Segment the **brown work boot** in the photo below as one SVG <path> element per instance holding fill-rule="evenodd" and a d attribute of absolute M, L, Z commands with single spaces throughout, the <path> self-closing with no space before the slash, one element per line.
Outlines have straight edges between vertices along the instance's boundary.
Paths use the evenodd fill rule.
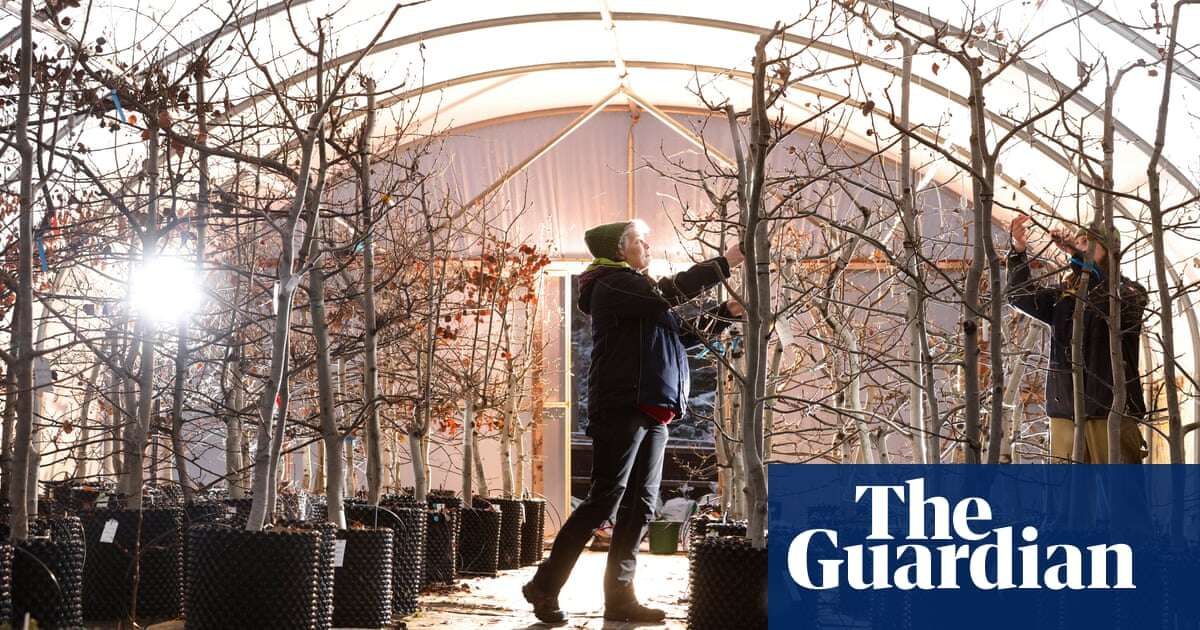
<path fill-rule="evenodd" d="M 665 619 L 666 615 L 665 611 L 644 606 L 638 602 L 634 589 L 629 585 L 606 591 L 605 596 L 605 604 L 604 619 L 611 621 L 642 623 L 660 623 Z"/>
<path fill-rule="evenodd" d="M 533 605 L 535 616 L 541 621 L 547 623 L 563 623 L 567 618 L 559 606 L 557 596 L 543 591 L 532 581 L 523 586 L 522 592 L 526 600 Z"/>

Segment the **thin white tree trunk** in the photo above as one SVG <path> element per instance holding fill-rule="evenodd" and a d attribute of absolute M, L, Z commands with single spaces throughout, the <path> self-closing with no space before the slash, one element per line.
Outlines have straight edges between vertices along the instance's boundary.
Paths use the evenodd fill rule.
<path fill-rule="evenodd" d="M 514 453 L 517 449 L 515 439 L 516 432 L 514 425 L 518 420 L 516 411 L 517 403 L 517 376 L 516 371 L 510 360 L 507 365 L 508 372 L 507 385 L 507 399 L 505 403 L 502 431 L 500 439 L 501 453 L 501 471 L 502 495 L 507 498 L 515 497 L 516 483 L 514 476 Z"/>
<path fill-rule="evenodd" d="M 315 494 L 322 492 L 326 486 L 325 463 L 326 454 L 328 451 L 326 443 L 323 439 L 316 441 L 315 446 L 316 452 L 314 462 L 314 473 L 308 488 L 309 492 Z"/>
<path fill-rule="evenodd" d="M 1106 240 L 1105 246 L 1108 253 L 1106 264 L 1108 334 L 1112 380 L 1112 400 L 1107 420 L 1108 463 L 1122 463 L 1121 456 L 1120 434 L 1127 407 L 1127 389 L 1125 377 L 1125 364 L 1122 344 L 1125 328 L 1131 323 L 1123 321 L 1120 302 L 1121 274 L 1118 246 L 1110 240 Z M 1103 165 L 1105 191 L 1101 194 L 1106 234 L 1114 234 L 1113 165 L 1113 124 L 1112 101 L 1116 87 L 1115 83 L 1106 92 L 1103 145 L 1104 156 Z"/>
<path fill-rule="evenodd" d="M 427 496 L 429 488 L 429 474 L 427 466 L 427 457 L 428 451 L 424 436 L 423 426 L 426 413 L 423 403 L 418 403 L 414 409 L 415 416 L 409 425 L 406 434 L 410 453 L 411 465 L 414 477 L 414 494 L 418 501 L 424 501 Z"/>
<path fill-rule="evenodd" d="M 150 434 L 154 396 L 154 363 L 157 331 L 154 323 L 143 313 L 138 313 L 135 333 L 140 341 L 140 358 L 137 409 L 136 417 L 127 430 L 129 451 L 126 455 L 126 469 L 129 483 L 127 501 L 127 508 L 134 510 L 141 510 L 144 479 L 144 454 Z M 142 229 L 142 268 L 148 267 L 156 253 L 158 240 L 159 132 L 156 112 L 151 112 L 151 121 L 146 163 L 146 171 L 148 186 L 147 219 Z"/>
<path fill-rule="evenodd" d="M 378 505 L 382 491 L 383 481 L 383 450 L 378 405 L 378 369 L 377 356 L 373 236 L 374 228 L 371 207 L 371 188 L 370 135 L 374 125 L 375 109 L 375 98 L 374 83 L 368 79 L 363 78 L 364 88 L 367 92 L 367 106 L 364 124 L 359 137 L 359 160 L 360 210 L 363 245 L 363 302 L 365 333 L 364 338 L 364 394 L 367 415 L 365 425 L 364 447 L 366 459 L 367 497 L 371 504 Z"/>
<path fill-rule="evenodd" d="M 5 406 L 3 416 L 3 428 L 0 432 L 0 485 L 0 495 L 7 500 L 10 495 L 10 484 L 12 476 L 12 460 L 13 434 L 15 430 L 16 404 L 17 393 L 14 366 L 8 365 L 4 371 L 5 395 Z M 16 330 L 14 330 L 9 343 L 10 354 L 15 355 Z"/>
<path fill-rule="evenodd" d="M 87 475 L 92 421 L 90 415 L 91 410 L 98 388 L 101 365 L 101 361 L 96 361 L 93 366 L 85 382 L 84 398 L 80 408 L 78 424 L 79 436 L 74 455 L 75 463 L 74 477 L 84 479 Z"/>
<path fill-rule="evenodd" d="M 985 198 L 990 204 L 990 192 L 989 183 L 985 178 L 971 176 L 973 219 L 971 262 L 967 272 L 963 301 L 963 317 L 962 322 L 964 349 L 962 368 L 964 377 L 964 421 L 965 455 L 967 463 L 980 463 L 981 396 L 979 379 L 980 353 L 979 335 L 981 323 L 980 316 L 981 309 L 980 298 L 983 272 L 985 267 L 985 233 L 992 228 L 987 220 L 988 211 L 985 207 Z M 982 174 L 984 169 L 985 135 L 983 128 L 983 96 L 980 73 L 977 68 L 968 68 L 972 104 L 970 108 L 971 130 L 970 145 L 971 165 L 974 173 Z"/>
<path fill-rule="evenodd" d="M 864 212 L 856 234 L 850 236 L 850 242 L 842 249 L 825 284 L 823 299 L 817 303 L 817 310 L 846 353 L 846 384 L 842 393 L 845 406 L 852 417 L 859 439 L 860 448 L 865 462 L 871 464 L 880 463 L 879 453 L 874 442 L 870 427 L 866 420 L 866 409 L 863 398 L 861 349 L 859 340 L 842 308 L 835 304 L 833 293 L 835 288 L 842 280 L 844 271 L 854 257 L 861 239 L 860 234 L 865 233 L 870 217 Z"/>
<path fill-rule="evenodd" d="M 227 414 L 226 421 L 225 447 L 226 463 L 225 473 L 230 497 L 236 499 L 245 498 L 245 477 L 243 453 L 243 434 L 240 410 L 244 401 L 242 393 L 242 383 L 238 363 L 236 359 L 231 367 L 233 382 L 226 399 Z"/>
<path fill-rule="evenodd" d="M 266 387 L 262 391 L 258 405 L 257 447 L 254 458 L 252 494 L 253 500 L 246 527 L 250 531 L 258 531 L 263 528 L 268 511 L 269 488 L 273 485 L 271 459 L 272 454 L 274 421 L 277 411 L 276 406 L 286 374 L 286 359 L 289 346 L 290 318 L 295 287 L 292 272 L 294 262 L 294 245 L 291 237 L 295 229 L 294 221 L 289 220 L 288 228 L 284 230 L 285 237 L 281 239 L 281 259 L 278 267 L 280 271 L 272 332 L 271 360 Z M 307 176 L 312 160 L 312 146 L 309 142 L 305 147 L 300 169 L 302 185 L 296 194 L 295 204 L 303 203 Z"/>
<path fill-rule="evenodd" d="M 190 323 L 190 314 L 184 314 L 177 326 L 178 346 L 175 365 L 175 382 L 172 412 L 172 429 L 171 438 L 175 469 L 185 502 L 190 504 L 194 499 L 194 487 L 187 468 L 187 452 L 183 437 L 183 411 L 186 380 L 189 363 L 188 335 Z M 196 244 L 195 275 L 198 282 L 203 278 L 207 235 L 207 220 L 209 191 L 208 170 L 208 151 L 201 150 L 198 154 L 198 183 L 195 224 L 197 233 Z M 206 142 L 208 130 L 205 112 L 205 86 L 203 72 L 197 71 L 194 76 L 196 81 L 197 123 L 197 142 L 203 146 Z"/>
<path fill-rule="evenodd" d="M 355 476 L 355 459 L 354 454 L 353 435 L 349 434 L 343 435 L 339 433 L 339 439 L 336 443 L 326 442 L 327 455 L 325 461 L 330 462 L 330 457 L 341 458 L 344 497 L 355 497 L 357 486 Z M 345 358 L 338 358 L 338 382 L 337 386 L 338 400 L 344 401 L 346 392 L 346 363 Z M 345 426 L 345 412 L 343 402 L 335 405 L 336 420 L 339 427 Z M 331 469 L 326 469 L 326 477 L 330 475 Z"/>
<path fill-rule="evenodd" d="M 780 367 L 784 352 L 784 345 L 780 342 L 774 346 L 768 371 L 767 404 L 764 410 L 764 425 L 768 432 L 764 437 L 764 459 L 769 461 L 773 452 L 773 433 L 770 432 L 775 423 L 775 398 L 778 393 Z"/>
<path fill-rule="evenodd" d="M 1019 350 L 1018 354 L 1012 358 L 1012 368 L 1007 378 L 1005 389 L 1004 404 L 1008 417 L 1008 429 L 1005 433 L 1004 441 L 1000 446 L 1001 456 L 1000 463 L 1017 463 L 1016 438 L 1020 433 L 1020 426 L 1023 415 L 1023 406 L 1020 402 L 1021 382 L 1025 375 L 1025 362 L 1032 344 L 1037 335 L 1037 331 L 1033 326 L 1027 325 L 1018 346 Z M 1006 454 L 1008 461 L 1003 460 Z"/>
<path fill-rule="evenodd" d="M 911 162 L 911 139 L 908 133 L 901 133 L 901 157 L 899 174 L 902 186 L 900 209 L 904 233 L 906 304 L 906 327 L 908 346 L 908 367 L 907 374 L 909 381 L 908 420 L 914 460 L 928 465 L 936 458 L 935 448 L 930 442 L 931 427 L 925 414 L 923 357 L 922 340 L 925 334 L 924 310 L 922 306 L 924 288 L 920 260 L 921 226 L 915 210 L 915 185 Z M 900 124 L 904 130 L 910 129 L 910 107 L 913 57 L 915 46 L 911 40 L 900 37 L 903 54 L 901 85 L 902 89 Z"/>
<path fill-rule="evenodd" d="M 473 438 L 475 422 L 475 411 L 474 406 L 475 402 L 473 393 L 469 392 L 465 398 L 465 405 L 463 414 L 462 435 L 462 497 L 466 505 L 470 506 L 474 493 L 474 451 L 475 443 Z"/>
<path fill-rule="evenodd" d="M 1159 162 L 1164 151 L 1176 52 L 1178 43 L 1178 27 L 1183 6 L 1194 2 L 1182 0 L 1174 6 L 1166 53 L 1162 95 L 1160 101 L 1154 146 L 1147 170 L 1154 264 L 1155 278 L 1159 301 L 1164 379 L 1167 406 L 1170 464 L 1185 464 L 1181 411 L 1176 370 L 1176 356 L 1174 333 L 1174 313 L 1172 289 L 1168 282 L 1168 267 L 1173 263 L 1167 259 L 1165 244 L 1164 213 L 1162 202 Z"/>
<path fill-rule="evenodd" d="M 11 369 L 16 373 L 16 409 L 11 480 L 9 489 L 10 521 L 10 539 L 16 543 L 28 539 L 28 504 L 30 492 L 29 464 L 31 457 L 34 425 L 33 408 L 33 337 L 32 314 L 33 292 L 32 266 L 33 248 L 33 149 L 29 137 L 33 42 L 32 31 L 32 0 L 21 0 L 21 52 L 19 56 L 15 145 L 20 158 L 19 173 L 19 210 L 17 243 L 18 247 L 17 276 L 18 284 L 13 321 L 13 331 L 15 355 Z"/>
<path fill-rule="evenodd" d="M 726 433 L 729 429 L 732 415 L 731 404 L 731 392 L 732 384 L 730 378 L 726 376 L 726 368 L 724 363 L 718 362 L 717 366 L 717 403 L 714 410 L 715 451 L 717 466 L 717 476 L 718 494 L 722 513 L 728 513 L 734 486 L 731 484 L 730 475 L 732 466 L 729 455 L 731 448 L 726 437 Z"/>
<path fill-rule="evenodd" d="M 328 453 L 332 455 L 325 463 L 327 482 L 325 489 L 327 520 L 343 530 L 346 526 L 343 507 L 342 482 L 343 473 L 337 454 L 336 445 L 341 436 L 335 415 L 334 386 L 331 370 L 330 345 L 325 308 L 325 277 L 320 264 L 312 264 L 309 273 L 309 306 L 316 349 L 316 363 L 318 379 L 318 394 L 321 432 Z M 311 262 L 317 258 L 320 229 L 318 225 L 311 240 L 308 257 Z M 319 221 L 319 205 L 312 219 Z"/>
<path fill-rule="evenodd" d="M 474 422 L 475 430 L 471 436 L 471 440 L 473 444 L 472 453 L 472 457 L 475 474 L 475 484 L 480 495 L 484 497 L 490 497 L 491 493 L 485 473 L 484 467 L 482 463 L 482 456 L 479 444 L 479 438 L 478 423 Z"/>
<path fill-rule="evenodd" d="M 281 253 L 279 263 L 278 297 L 272 331 L 271 367 L 259 403 L 258 450 L 255 457 L 253 504 L 246 528 L 251 531 L 262 530 L 273 496 L 275 467 L 272 458 L 277 452 L 272 433 L 276 399 L 284 389 L 289 345 L 290 318 L 294 291 L 302 278 L 293 275 L 295 268 L 294 236 L 301 212 L 310 202 L 314 210 L 320 199 L 320 190 L 314 195 L 309 186 L 309 178 L 313 163 L 313 151 L 318 142 L 324 147 L 322 132 L 324 118 L 335 99 L 341 97 L 341 89 L 365 56 L 370 52 L 401 6 L 396 5 L 371 40 L 344 69 L 334 81 L 327 98 L 324 72 L 325 30 L 320 30 L 315 62 L 316 108 L 309 117 L 307 128 L 299 133 L 300 150 L 294 196 L 281 235 Z M 311 220 L 306 228 L 311 231 L 317 222 Z M 286 422 L 286 413 L 280 415 L 280 423 Z M 327 169 L 321 169 L 320 176 L 324 176 Z"/>
<path fill-rule="evenodd" d="M 347 435 L 343 441 L 343 448 L 345 472 L 345 480 L 346 496 L 352 498 L 357 496 L 358 483 L 357 478 L 355 446 L 355 439 L 353 435 Z"/>
<path fill-rule="evenodd" d="M 390 445 L 390 465 L 388 469 L 389 477 L 393 491 L 399 491 L 402 485 L 399 456 L 400 448 L 400 441 L 397 429 L 394 426 L 388 437 Z"/>
<path fill-rule="evenodd" d="M 1087 273 L 1080 273 L 1075 295 L 1072 317 L 1071 352 L 1073 393 L 1073 413 L 1074 427 L 1072 449 L 1072 462 L 1077 463 L 1085 463 L 1085 427 L 1087 423 L 1084 376 L 1084 353 L 1083 342 L 1084 338 L 1085 308 L 1089 291 L 1089 277 Z"/>

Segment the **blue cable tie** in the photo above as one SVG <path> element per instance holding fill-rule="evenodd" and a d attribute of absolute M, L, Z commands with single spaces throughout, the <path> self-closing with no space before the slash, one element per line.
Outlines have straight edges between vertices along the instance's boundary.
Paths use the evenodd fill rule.
<path fill-rule="evenodd" d="M 36 239 L 40 261 L 41 269 L 43 273 L 48 272 L 48 266 L 44 242 L 42 237 L 41 230 L 36 233 Z"/>
<path fill-rule="evenodd" d="M 110 97 L 114 104 L 116 109 L 116 112 L 121 122 L 126 123 L 128 122 L 117 92 L 116 90 L 110 90 Z"/>

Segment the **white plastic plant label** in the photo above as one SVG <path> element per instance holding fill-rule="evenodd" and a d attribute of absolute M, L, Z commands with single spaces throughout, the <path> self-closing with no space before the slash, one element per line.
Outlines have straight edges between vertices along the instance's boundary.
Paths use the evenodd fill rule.
<path fill-rule="evenodd" d="M 344 562 L 344 557 L 347 544 L 347 539 L 335 540 L 335 546 L 333 564 L 334 567 L 342 567 Z"/>
<path fill-rule="evenodd" d="M 100 542 L 105 543 L 111 543 L 114 541 L 116 532 L 118 528 L 118 521 L 115 519 L 109 519 L 105 524 L 100 537 Z"/>
<path fill-rule="evenodd" d="M 106 494 L 101 494 L 96 501 L 95 506 L 97 508 L 103 509 L 109 506 L 110 499 L 110 495 Z"/>

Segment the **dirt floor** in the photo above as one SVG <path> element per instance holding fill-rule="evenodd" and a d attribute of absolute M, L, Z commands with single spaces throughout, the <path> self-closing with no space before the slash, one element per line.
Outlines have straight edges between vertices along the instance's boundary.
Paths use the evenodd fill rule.
<path fill-rule="evenodd" d="M 447 587 L 421 597 L 423 611 L 406 619 L 409 630 L 452 630 L 482 628 L 489 630 L 538 630 L 552 627 L 595 630 L 623 630 L 627 628 L 661 628 L 680 630 L 686 627 L 687 597 L 687 557 L 682 553 L 668 556 L 640 553 L 637 583 L 640 600 L 647 605 L 664 609 L 669 613 L 665 624 L 636 624 L 605 622 L 602 617 L 603 609 L 602 581 L 606 555 L 600 552 L 585 551 L 581 556 L 570 580 L 561 594 L 560 603 L 570 617 L 565 625 L 553 626 L 537 622 L 519 589 L 533 575 L 534 567 L 502 572 L 499 577 L 462 579 L 455 587 Z M 150 626 L 149 630 L 183 630 L 183 622 L 176 621 Z M 115 630 L 115 625 L 95 627 Z"/>
<path fill-rule="evenodd" d="M 632 624 L 605 622 L 602 617 L 603 609 L 602 581 L 606 555 L 585 550 L 560 597 L 560 603 L 570 618 L 562 628 L 598 630 L 620 630 L 628 627 L 682 629 L 686 626 L 687 596 L 687 557 L 682 554 L 667 556 L 644 553 L 639 555 L 637 586 L 640 599 L 647 605 L 665 609 L 669 615 L 665 624 Z M 520 592 L 520 587 L 533 575 L 534 567 L 502 572 L 498 578 L 477 578 L 461 580 L 457 590 L 435 593 L 422 598 L 423 612 L 407 619 L 410 630 L 442 630 L 464 628 L 485 628 L 489 630 L 532 630 L 553 627 L 547 624 L 538 623 Z"/>

